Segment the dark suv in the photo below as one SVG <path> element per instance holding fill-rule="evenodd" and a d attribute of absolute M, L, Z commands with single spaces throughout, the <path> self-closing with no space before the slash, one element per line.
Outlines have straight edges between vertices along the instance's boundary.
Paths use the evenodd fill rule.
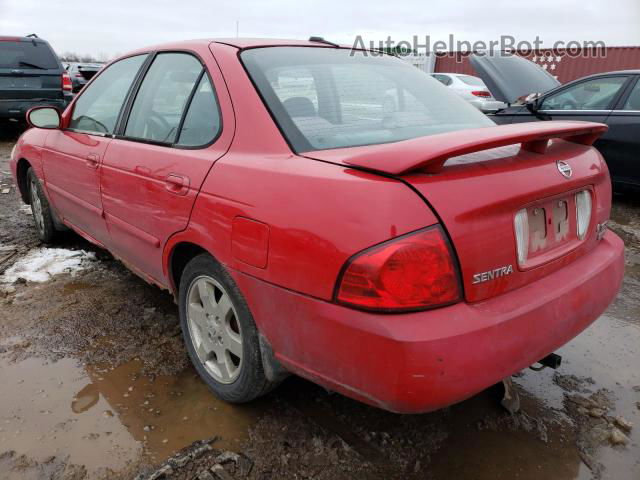
<path fill-rule="evenodd" d="M 0 36 L 0 121 L 7 121 L 24 122 L 27 110 L 35 106 L 43 105 L 56 107 L 63 110 L 72 98 L 72 85 L 68 74 L 63 67 L 55 53 L 47 42 L 35 36 L 23 37 L 14 37 Z"/>

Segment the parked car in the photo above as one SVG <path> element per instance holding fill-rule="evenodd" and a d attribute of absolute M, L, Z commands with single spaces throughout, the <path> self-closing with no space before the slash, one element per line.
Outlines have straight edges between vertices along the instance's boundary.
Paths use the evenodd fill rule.
<path fill-rule="evenodd" d="M 68 72 L 72 82 L 72 89 L 75 94 L 82 89 L 91 78 L 102 68 L 102 64 L 92 63 L 81 63 L 71 62 L 66 67 L 67 72 Z"/>
<path fill-rule="evenodd" d="M 48 42 L 35 36 L 21 37 L 0 36 L 0 120 L 20 122 L 24 122 L 27 110 L 37 105 L 46 105 L 64 109 L 71 98 L 71 80 Z"/>
<path fill-rule="evenodd" d="M 432 76 L 443 84 L 451 89 L 467 101 L 480 110 L 486 113 L 496 111 L 507 106 L 502 102 L 496 101 L 490 91 L 482 80 L 482 79 L 471 75 L 451 73 L 433 73 Z"/>
<path fill-rule="evenodd" d="M 607 127 L 597 123 L 557 122 L 499 126 L 447 88 L 400 59 L 313 41 L 227 39 L 190 41 L 135 51 L 107 65 L 62 113 L 53 108 L 35 108 L 27 116 L 34 127 L 21 136 L 11 157 L 11 168 L 24 201 L 31 204 L 39 239 L 51 243 L 63 225 L 112 253 L 143 278 L 176 296 L 186 348 L 199 374 L 220 399 L 243 403 L 264 394 L 291 372 L 366 403 L 397 412 L 425 412 L 460 401 L 542 359 L 590 325 L 608 307 L 620 286 L 624 268 L 622 240 L 606 229 L 611 203 L 610 177 L 600 154 L 589 146 Z M 380 106 L 390 89 L 398 91 L 397 110 L 386 113 Z"/>
<path fill-rule="evenodd" d="M 607 124 L 610 128 L 594 143 L 607 162 L 615 189 L 640 189 L 640 70 L 608 72 L 587 76 L 562 85 L 544 70 L 528 60 L 513 56 L 505 57 L 472 57 L 472 64 L 492 89 L 497 98 L 511 104 L 508 108 L 502 109 L 490 117 L 500 125 L 522 122 L 557 120 L 583 120 Z M 526 100 L 517 102 L 523 96 L 530 96 Z"/>

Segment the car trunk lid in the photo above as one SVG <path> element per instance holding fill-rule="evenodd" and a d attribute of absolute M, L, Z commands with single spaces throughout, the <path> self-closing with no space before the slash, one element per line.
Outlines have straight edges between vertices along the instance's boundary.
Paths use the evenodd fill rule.
<path fill-rule="evenodd" d="M 550 122 L 502 126 L 454 132 L 389 144 L 312 152 L 306 155 L 313 158 L 366 169 L 399 177 L 424 198 L 438 216 L 449 235 L 458 258 L 467 301 L 480 301 L 540 279 L 590 250 L 598 241 L 597 226 L 605 223 L 609 215 L 611 190 L 607 169 L 599 153 L 589 145 L 608 127 L 603 125 L 583 122 Z M 576 232 L 576 194 L 586 189 L 591 196 L 593 208 L 587 235 L 580 239 Z M 519 262 L 516 243 L 515 216 L 524 209 L 528 222 L 527 243 L 529 254 L 525 262 Z M 571 175 L 567 176 L 561 172 L 566 165 L 571 169 Z"/>
<path fill-rule="evenodd" d="M 101 69 L 97 66 L 89 66 L 91 65 L 83 66 L 79 66 L 75 75 L 79 78 L 83 78 L 83 79 L 88 81 L 92 79 L 97 73 Z"/>
<path fill-rule="evenodd" d="M 513 103 L 522 97 L 534 93 L 544 93 L 562 84 L 546 71 L 527 59 L 514 55 L 499 54 L 471 54 L 470 63 L 487 86 L 497 100 L 508 103 Z"/>

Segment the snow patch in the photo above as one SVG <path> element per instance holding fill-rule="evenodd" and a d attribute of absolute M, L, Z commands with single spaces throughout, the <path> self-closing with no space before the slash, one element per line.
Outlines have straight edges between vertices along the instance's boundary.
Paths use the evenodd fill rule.
<path fill-rule="evenodd" d="M 21 278 L 29 282 L 45 282 L 50 280 L 53 276 L 65 273 L 69 273 L 74 274 L 89 267 L 90 263 L 95 260 L 95 253 L 79 250 L 72 250 L 57 248 L 38 248 L 31 251 L 6 270 L 4 274 L 0 276 L 0 282 L 5 283 L 13 283 Z"/>

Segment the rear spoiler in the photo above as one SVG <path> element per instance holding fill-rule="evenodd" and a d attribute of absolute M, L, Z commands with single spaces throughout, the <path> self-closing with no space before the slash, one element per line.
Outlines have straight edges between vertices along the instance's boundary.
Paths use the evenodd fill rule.
<path fill-rule="evenodd" d="M 439 173 L 449 158 L 495 148 L 516 144 L 520 144 L 522 150 L 539 154 L 545 153 L 550 140 L 558 138 L 573 143 L 589 146 L 609 128 L 605 124 L 577 121 L 545 121 L 522 123 L 456 131 L 391 143 L 369 146 L 364 149 L 356 148 L 359 152 L 352 155 L 347 154 L 350 149 L 343 149 L 345 155 L 340 158 L 341 163 L 396 175 L 406 174 L 412 171 L 419 170 L 429 173 Z"/>

